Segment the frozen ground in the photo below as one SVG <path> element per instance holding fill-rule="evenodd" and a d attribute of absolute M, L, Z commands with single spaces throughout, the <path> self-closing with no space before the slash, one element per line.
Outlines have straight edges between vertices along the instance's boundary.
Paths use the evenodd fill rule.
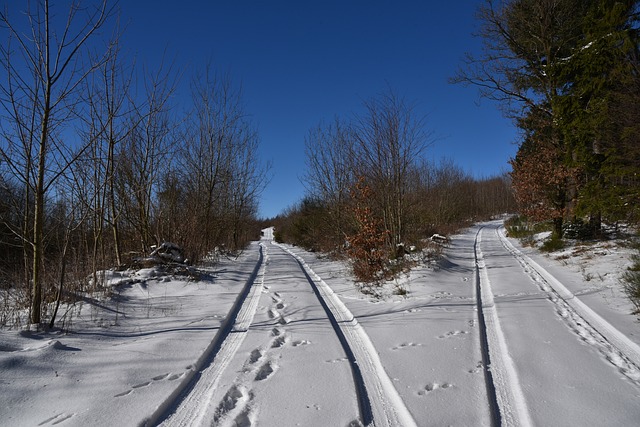
<path fill-rule="evenodd" d="M 0 426 L 38 425 L 99 426 L 121 425 L 322 426 L 500 425 L 636 426 L 640 417 L 640 325 L 630 313 L 631 307 L 619 290 L 618 275 L 628 263 L 628 254 L 614 245 L 604 244 L 546 257 L 503 236 L 500 221 L 477 225 L 452 239 L 440 264 L 416 269 L 406 278 L 388 285 L 388 296 L 379 301 L 356 291 L 345 266 L 292 247 L 273 244 L 269 230 L 237 260 L 224 260 L 197 281 L 161 275 L 152 270 L 136 271 L 136 280 L 115 288 L 112 299 L 90 300 L 75 308 L 69 333 L 0 332 Z M 392 294 L 398 285 L 409 291 L 405 296 Z"/>

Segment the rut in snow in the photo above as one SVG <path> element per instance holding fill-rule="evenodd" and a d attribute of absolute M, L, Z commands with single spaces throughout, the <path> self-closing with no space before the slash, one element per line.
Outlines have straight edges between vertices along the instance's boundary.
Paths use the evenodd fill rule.
<path fill-rule="evenodd" d="M 547 294 L 547 299 L 555 306 L 556 312 L 563 321 L 582 341 L 598 350 L 606 361 L 612 364 L 630 381 L 640 387 L 640 347 L 631 341 L 623 334 L 587 306 L 547 271 L 512 245 L 505 236 L 501 227 L 496 232 L 504 248 L 509 251 L 540 290 Z"/>
<path fill-rule="evenodd" d="M 246 335 L 249 327 L 254 317 L 263 287 L 266 265 L 265 248 L 261 242 L 259 252 L 259 258 L 250 276 L 218 332 L 180 387 L 166 401 L 162 403 L 151 417 L 145 421 L 144 425 L 200 425 L 205 419 L 210 418 L 212 407 L 201 403 L 210 401 L 221 375 L 236 354 Z M 251 396 L 247 396 L 240 388 L 228 394 L 227 407 L 233 402 L 250 400 Z M 238 414 L 241 418 L 247 414 Z"/>
<path fill-rule="evenodd" d="M 514 365 L 509 353 L 499 320 L 491 286 L 486 267 L 483 254 L 480 248 L 482 237 L 483 227 L 480 227 L 475 237 L 474 248 L 476 291 L 482 360 L 485 367 L 485 372 L 487 395 L 492 417 L 492 424 L 496 426 L 532 426 L 528 410 Z"/>
<path fill-rule="evenodd" d="M 333 291 L 308 265 L 304 260 L 283 246 L 273 243 L 295 259 L 306 277 L 315 294 L 326 313 L 346 355 L 351 368 L 356 389 L 362 425 L 397 426 L 410 427 L 417 425 L 383 367 L 373 343 L 355 317 Z"/>

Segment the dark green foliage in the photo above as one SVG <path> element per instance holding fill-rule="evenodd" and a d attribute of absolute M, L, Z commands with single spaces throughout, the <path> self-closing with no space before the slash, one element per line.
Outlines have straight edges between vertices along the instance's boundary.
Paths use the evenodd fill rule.
<path fill-rule="evenodd" d="M 594 239 L 600 236 L 600 224 L 596 222 L 586 222 L 580 219 L 576 219 L 576 220 L 566 223 L 564 227 L 564 237 L 569 239 L 584 240 L 589 240 Z"/>
<path fill-rule="evenodd" d="M 516 215 L 505 221 L 505 227 L 509 236 L 521 240 L 526 243 L 532 243 L 534 235 L 539 233 L 551 231 L 554 226 L 549 222 L 533 222 L 528 218 L 520 215 Z"/>
<path fill-rule="evenodd" d="M 511 163 L 513 167 L 513 184 L 521 212 L 537 221 L 553 220 L 555 236 L 562 237 L 564 222 L 583 217 L 596 232 L 600 223 L 621 221 L 636 222 L 640 219 L 637 207 L 640 201 L 640 81 L 639 17 L 640 1 L 590 0 L 547 1 L 543 0 L 512 0 L 501 2 L 487 1 L 478 11 L 482 23 L 480 35 L 484 39 L 485 47 L 481 58 L 468 57 L 468 70 L 460 73 L 453 82 L 476 84 L 484 96 L 501 102 L 506 114 L 523 130 L 518 153 Z"/>
<path fill-rule="evenodd" d="M 640 253 L 633 256 L 632 259 L 634 263 L 622 277 L 622 285 L 627 295 L 634 306 L 633 314 L 640 316 Z M 636 243 L 636 249 L 640 250 L 640 244 Z"/>
<path fill-rule="evenodd" d="M 552 236 L 552 237 L 544 242 L 540 249 L 541 251 L 546 252 L 553 252 L 558 251 L 564 249 L 565 245 L 565 242 L 561 239 L 554 236 Z"/>
<path fill-rule="evenodd" d="M 638 216 L 632 210 L 632 202 L 637 201 L 638 193 L 637 175 L 640 164 L 637 152 L 638 140 L 638 109 L 632 106 L 640 99 L 638 89 L 638 32 L 633 14 L 638 2 L 634 1 L 598 1 L 588 9 L 581 28 L 583 33 L 577 47 L 568 59 L 557 66 L 565 86 L 556 100 L 555 107 L 566 150 L 566 163 L 575 173 L 574 211 L 569 213 L 579 217 L 588 217 L 592 219 L 603 217 L 612 222 L 622 220 L 629 221 Z"/>

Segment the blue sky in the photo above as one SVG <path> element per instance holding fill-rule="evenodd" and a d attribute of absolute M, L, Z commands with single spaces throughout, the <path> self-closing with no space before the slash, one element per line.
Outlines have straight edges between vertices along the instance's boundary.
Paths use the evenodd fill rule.
<path fill-rule="evenodd" d="M 215 70 L 229 74 L 234 82 L 242 85 L 244 104 L 259 132 L 262 158 L 272 161 L 271 181 L 262 195 L 260 216 L 271 217 L 303 198 L 304 187 L 300 180 L 305 170 L 304 140 L 310 129 L 323 120 L 330 120 L 336 115 L 346 118 L 359 111 L 363 102 L 390 88 L 410 102 L 416 103 L 418 115 L 426 115 L 426 129 L 436 137 L 427 154 L 431 159 L 451 158 L 459 166 L 478 177 L 491 176 L 508 170 L 507 160 L 515 154 L 516 131 L 509 120 L 502 117 L 496 104 L 479 98 L 476 88 L 449 84 L 448 80 L 460 66 L 465 52 L 479 52 L 480 40 L 471 36 L 478 26 L 474 14 L 482 0 L 448 1 L 444 2 L 360 0 L 326 1 L 258 0 L 196 1 L 120 1 L 122 21 L 128 25 L 123 39 L 126 49 L 137 54 L 137 62 L 153 68 L 164 55 L 186 72 L 182 86 L 186 96 L 190 72 L 210 62 Z"/>

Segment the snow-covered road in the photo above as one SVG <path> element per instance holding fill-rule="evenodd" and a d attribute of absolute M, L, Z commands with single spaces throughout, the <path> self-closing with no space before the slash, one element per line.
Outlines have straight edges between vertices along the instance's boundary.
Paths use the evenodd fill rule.
<path fill-rule="evenodd" d="M 346 266 L 294 247 L 273 244 L 270 230 L 238 260 L 224 260 L 199 282 L 144 273 L 140 281 L 121 289 L 113 301 L 88 303 L 76 316 L 71 334 L 34 334 L 0 331 L 0 425 L 109 425 L 332 426 L 493 425 L 634 426 L 640 418 L 640 325 L 628 314 L 619 290 L 586 282 L 581 275 L 504 237 L 500 220 L 470 228 L 452 240 L 437 268 L 418 268 L 396 285 L 408 290 L 408 296 L 392 295 L 380 300 L 359 293 L 349 278 Z"/>
<path fill-rule="evenodd" d="M 552 419 L 556 425 L 632 425 L 637 422 L 640 366 L 633 362 L 640 354 L 638 346 L 625 338 L 618 339 L 622 334 L 583 303 L 537 263 L 515 248 L 503 235 L 498 224 L 492 222 L 479 230 L 478 243 L 485 265 L 481 265 L 480 285 L 491 294 L 490 309 L 483 298 L 484 311 L 492 311 L 502 335 L 500 345 L 490 345 L 489 353 L 497 359 L 508 359 L 496 369 L 491 357 L 494 375 L 503 375 L 509 380 L 496 384 L 497 394 L 504 393 L 514 398 L 501 403 L 501 414 L 508 417 L 502 421 L 508 425 L 545 425 Z M 509 387 L 508 393 L 501 391 L 502 387 Z M 608 410 L 602 410 L 604 401 Z"/>

